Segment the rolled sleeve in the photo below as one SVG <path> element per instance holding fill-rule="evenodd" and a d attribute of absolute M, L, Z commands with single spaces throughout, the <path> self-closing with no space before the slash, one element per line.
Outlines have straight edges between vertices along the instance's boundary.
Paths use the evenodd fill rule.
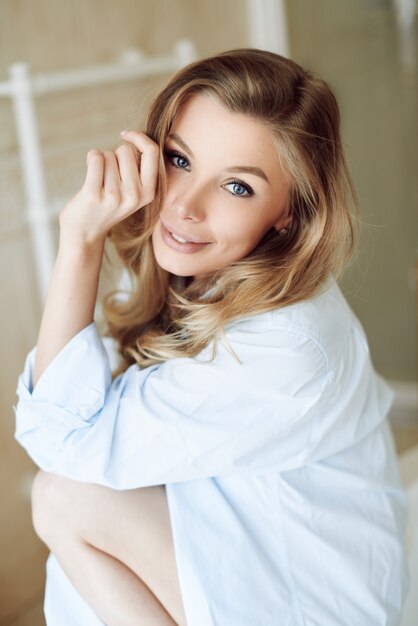
<path fill-rule="evenodd" d="M 44 371 L 33 391 L 32 379 L 36 354 L 36 347 L 32 349 L 26 357 L 24 369 L 18 380 L 17 393 L 19 400 L 15 410 L 16 421 L 15 438 L 28 452 L 35 462 L 45 469 L 49 466 L 48 459 L 56 457 L 59 453 L 67 435 L 72 432 L 89 427 L 104 404 L 106 390 L 111 384 L 111 372 L 107 355 L 95 324 L 93 322 L 71 339 Z"/>
<path fill-rule="evenodd" d="M 275 328 L 251 330 L 240 324 L 231 327 L 226 334 L 227 345 L 219 344 L 216 358 L 210 362 L 211 345 L 195 358 L 177 358 L 141 370 L 134 364 L 112 382 L 108 356 L 96 328 L 93 323 L 75 336 L 49 365 L 31 393 L 31 380 L 35 349 L 28 356 L 18 386 L 19 400 L 16 407 L 16 438 L 41 468 L 75 479 L 125 489 L 237 473 L 262 473 L 294 468 L 308 462 L 316 421 L 324 395 L 327 372 L 326 360 L 315 342 L 305 336 Z M 231 356 L 231 347 L 241 362 Z"/>
<path fill-rule="evenodd" d="M 23 404 L 28 403 L 32 406 L 41 405 L 49 405 L 55 408 L 63 408 L 66 416 L 73 414 L 77 421 L 86 421 L 92 418 L 103 405 L 105 392 L 110 385 L 112 377 L 109 362 L 106 351 L 95 324 L 93 322 L 72 338 L 47 367 L 33 390 L 32 379 L 36 353 L 36 346 L 27 356 L 23 372 L 18 381 L 17 393 Z M 56 412 L 58 423 L 60 410 Z"/>

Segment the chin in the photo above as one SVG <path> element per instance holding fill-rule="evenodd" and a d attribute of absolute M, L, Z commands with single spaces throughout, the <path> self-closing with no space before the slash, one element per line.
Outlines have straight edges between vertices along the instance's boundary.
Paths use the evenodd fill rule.
<path fill-rule="evenodd" d="M 177 276 L 186 277 L 192 275 L 192 271 L 190 267 L 184 268 L 181 264 L 173 262 L 163 256 L 157 255 L 154 250 L 154 255 L 157 263 L 161 268 L 170 273 Z"/>

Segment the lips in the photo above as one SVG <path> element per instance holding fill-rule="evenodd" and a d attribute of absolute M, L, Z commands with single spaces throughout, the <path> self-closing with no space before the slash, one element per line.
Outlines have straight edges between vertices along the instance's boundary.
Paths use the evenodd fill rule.
<path fill-rule="evenodd" d="M 171 226 L 165 226 L 161 220 L 161 228 L 160 230 L 162 239 L 166 245 L 172 249 L 182 253 L 188 254 L 197 252 L 208 246 L 212 242 L 204 242 L 196 240 L 196 238 L 192 238 L 188 235 L 171 230 Z M 185 240 L 185 243 L 178 241 L 175 237 Z"/>
<path fill-rule="evenodd" d="M 181 232 L 176 229 L 173 229 L 170 225 L 166 224 L 163 223 L 164 228 L 172 235 L 183 240 L 181 243 L 198 243 L 196 244 L 210 243 L 205 241 L 204 241 L 190 235 L 185 234 Z"/>

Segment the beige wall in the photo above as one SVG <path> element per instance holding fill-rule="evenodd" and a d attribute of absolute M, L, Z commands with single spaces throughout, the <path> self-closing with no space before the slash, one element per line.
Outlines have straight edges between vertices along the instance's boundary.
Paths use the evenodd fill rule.
<path fill-rule="evenodd" d="M 392 2 L 373 0 L 292 0 L 287 3 L 293 59 L 323 75 L 333 87 L 341 107 L 343 137 L 349 164 L 359 196 L 363 229 L 358 261 L 351 269 L 344 281 L 346 295 L 367 331 L 375 365 L 382 374 L 396 380 L 417 381 L 417 313 L 413 274 L 418 248 L 418 179 L 416 174 L 418 158 L 418 89 L 417 76 L 402 69 L 399 56 L 400 48 Z"/>

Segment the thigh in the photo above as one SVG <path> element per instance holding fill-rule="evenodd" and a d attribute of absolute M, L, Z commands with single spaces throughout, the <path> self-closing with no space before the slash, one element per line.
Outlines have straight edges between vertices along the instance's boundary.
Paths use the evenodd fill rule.
<path fill-rule="evenodd" d="M 34 491 L 39 490 L 43 491 L 39 499 L 46 501 L 46 513 L 52 514 L 51 523 L 55 523 L 55 536 L 69 532 L 76 534 L 83 541 L 113 556 L 128 566 L 149 588 L 173 617 L 177 615 L 178 623 L 185 624 L 184 610 L 181 596 L 166 494 L 164 485 L 147 487 L 131 490 L 114 490 L 104 486 L 77 482 L 56 475 L 39 472 L 35 480 Z"/>

